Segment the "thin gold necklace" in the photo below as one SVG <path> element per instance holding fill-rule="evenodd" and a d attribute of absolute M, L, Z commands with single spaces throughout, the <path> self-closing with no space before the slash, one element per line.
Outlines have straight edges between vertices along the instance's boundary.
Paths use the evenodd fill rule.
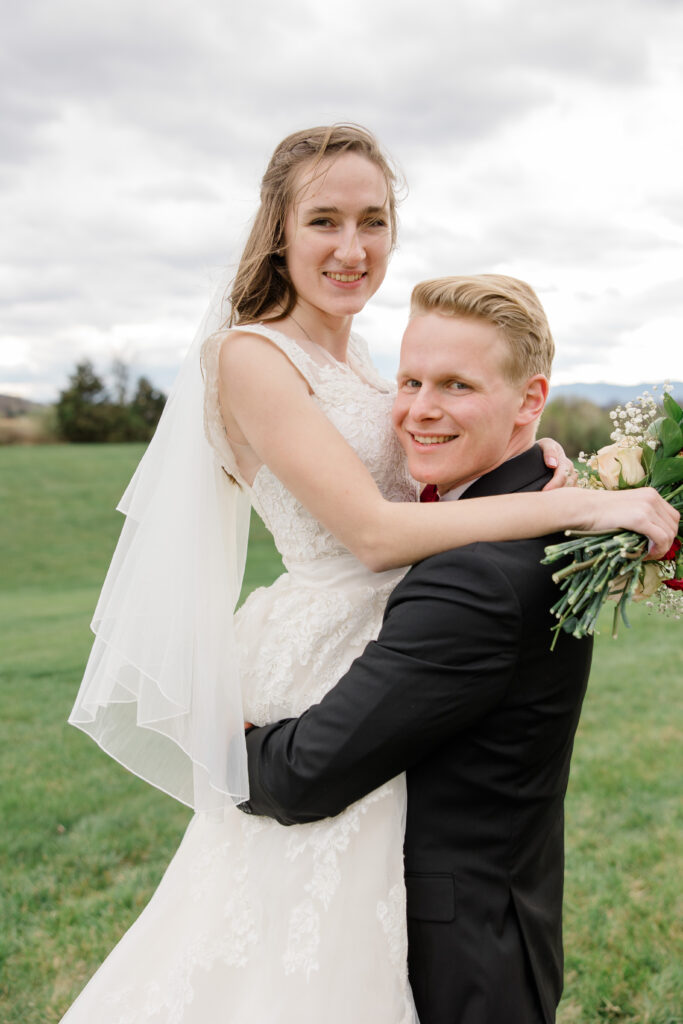
<path fill-rule="evenodd" d="M 299 328 L 304 334 L 308 340 L 315 344 L 316 344 L 306 330 L 299 322 L 291 312 L 289 315 L 292 320 Z"/>
<path fill-rule="evenodd" d="M 310 342 L 318 347 L 324 349 L 332 360 L 342 366 L 348 366 L 348 359 L 339 360 L 323 346 L 318 342 L 314 341 L 306 330 L 294 316 L 291 312 L 288 317 L 295 323 Z"/>

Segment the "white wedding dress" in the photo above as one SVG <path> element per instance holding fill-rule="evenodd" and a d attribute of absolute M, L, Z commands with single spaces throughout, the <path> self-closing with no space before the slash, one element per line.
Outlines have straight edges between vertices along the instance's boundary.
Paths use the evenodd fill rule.
<path fill-rule="evenodd" d="M 416 1017 L 407 978 L 407 949 L 402 851 L 405 815 L 405 780 L 399 776 L 332 819 L 288 828 L 230 807 L 221 820 L 200 813 L 194 817 L 152 900 L 63 1018 L 65 1024 L 379 1024 L 414 1024 Z M 287 570 L 271 587 L 254 592 L 235 616 L 246 718 L 259 725 L 299 714 L 323 697 L 378 632 L 386 600 L 404 570 L 372 574 L 302 507 L 264 465 L 248 488 L 254 507 L 272 533 Z M 279 346 L 307 381 L 318 404 L 367 465 L 384 496 L 394 501 L 414 500 L 415 492 L 390 424 L 392 388 L 377 375 L 361 339 L 351 337 L 347 367 L 313 344 L 307 350 L 277 331 L 259 326 L 251 329 Z M 216 352 L 207 361 L 209 375 L 207 423 L 216 447 L 226 444 L 217 403 Z"/>

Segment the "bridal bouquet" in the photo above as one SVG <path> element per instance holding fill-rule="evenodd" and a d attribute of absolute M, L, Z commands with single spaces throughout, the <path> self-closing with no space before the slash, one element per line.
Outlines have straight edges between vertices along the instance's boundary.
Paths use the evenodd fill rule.
<path fill-rule="evenodd" d="M 569 556 L 573 561 L 552 575 L 563 594 L 551 610 L 558 620 L 554 630 L 553 648 L 560 630 L 579 638 L 593 633 L 597 618 L 606 600 L 616 601 L 612 635 L 616 637 L 620 617 L 628 627 L 626 605 L 631 601 L 655 599 L 660 611 L 679 617 L 683 614 L 683 552 L 679 536 L 662 560 L 645 562 L 648 541 L 642 535 L 624 531 L 606 533 L 567 533 L 568 541 L 547 547 L 544 564 L 552 564 Z M 661 409 L 649 392 L 609 413 L 614 425 L 611 444 L 590 457 L 581 452 L 580 460 L 583 464 L 578 486 L 605 489 L 621 489 L 652 485 L 676 510 L 683 511 L 683 411 L 669 393 L 670 388 L 665 385 Z"/>

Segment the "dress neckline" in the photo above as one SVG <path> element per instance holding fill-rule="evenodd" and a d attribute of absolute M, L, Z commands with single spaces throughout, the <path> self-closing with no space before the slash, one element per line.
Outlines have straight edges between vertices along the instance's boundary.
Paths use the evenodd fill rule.
<path fill-rule="evenodd" d="M 301 341 L 296 339 L 266 322 L 253 322 L 255 323 L 234 326 L 234 330 L 249 328 L 252 333 L 261 330 L 276 335 L 293 345 L 316 367 L 320 370 L 331 369 L 338 369 L 344 374 L 351 377 L 375 393 L 382 394 L 391 394 L 391 386 L 386 382 L 382 381 L 384 387 L 378 386 L 381 377 L 377 373 L 378 382 L 373 382 L 364 372 L 362 359 L 358 351 L 359 345 L 359 336 L 352 330 L 349 335 L 349 343 L 347 347 L 347 361 L 343 362 L 337 359 L 326 349 L 312 339 L 308 339 L 308 343 L 325 358 L 321 361 L 316 360 Z"/>

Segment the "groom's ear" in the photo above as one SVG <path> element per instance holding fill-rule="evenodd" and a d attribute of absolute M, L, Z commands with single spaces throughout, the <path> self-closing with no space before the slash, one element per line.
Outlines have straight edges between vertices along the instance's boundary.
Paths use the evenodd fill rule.
<path fill-rule="evenodd" d="M 520 407 L 515 422 L 517 426 L 524 426 L 537 420 L 541 415 L 547 399 L 549 388 L 549 382 L 543 374 L 537 374 L 526 381 L 520 392 Z"/>

